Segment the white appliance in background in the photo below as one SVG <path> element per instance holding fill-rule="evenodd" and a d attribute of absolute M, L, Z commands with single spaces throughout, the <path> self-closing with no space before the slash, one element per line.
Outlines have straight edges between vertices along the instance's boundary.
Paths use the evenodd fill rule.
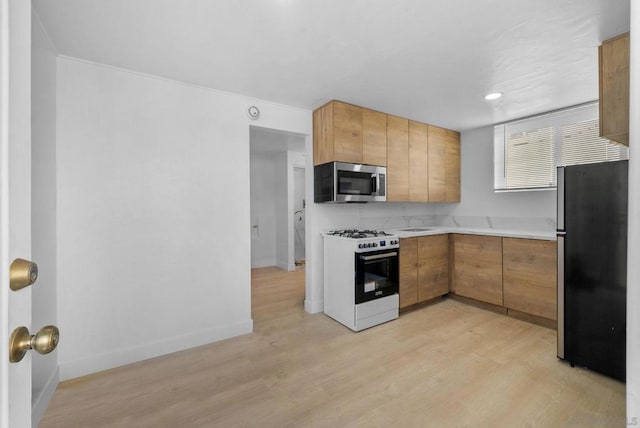
<path fill-rule="evenodd" d="M 341 230 L 324 233 L 324 313 L 356 332 L 397 318 L 399 309 L 398 281 L 399 273 L 399 237 L 379 231 L 359 230 Z"/>

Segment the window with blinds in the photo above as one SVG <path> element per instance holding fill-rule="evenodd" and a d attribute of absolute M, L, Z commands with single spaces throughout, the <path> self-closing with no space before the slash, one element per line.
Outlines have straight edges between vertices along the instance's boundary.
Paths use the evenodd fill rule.
<path fill-rule="evenodd" d="M 499 191 L 522 190 L 542 190 L 556 187 L 556 167 L 561 166 L 628 159 L 628 148 L 624 146 L 599 137 L 598 103 L 592 103 L 547 114 L 495 126 L 494 131 L 494 190 Z"/>

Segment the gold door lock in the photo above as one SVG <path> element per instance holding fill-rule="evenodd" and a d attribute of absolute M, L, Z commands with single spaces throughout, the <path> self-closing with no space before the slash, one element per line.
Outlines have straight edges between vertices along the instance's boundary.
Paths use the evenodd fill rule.
<path fill-rule="evenodd" d="M 13 261 L 10 266 L 10 287 L 14 292 L 33 284 L 37 280 L 38 274 L 38 268 L 36 263 L 26 260 L 18 258 Z"/>
<path fill-rule="evenodd" d="M 16 328 L 11 334 L 9 350 L 10 356 L 10 362 L 18 362 L 22 360 L 28 350 L 33 349 L 41 354 L 47 354 L 56 349 L 59 341 L 59 330 L 56 326 L 50 325 L 42 328 L 34 335 L 30 335 L 29 330 L 24 326 Z"/>

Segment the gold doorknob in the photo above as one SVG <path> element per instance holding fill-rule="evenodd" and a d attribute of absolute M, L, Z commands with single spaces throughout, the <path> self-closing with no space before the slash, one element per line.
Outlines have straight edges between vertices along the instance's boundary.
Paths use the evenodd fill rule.
<path fill-rule="evenodd" d="M 33 284 L 37 280 L 38 274 L 38 268 L 36 263 L 23 259 L 17 258 L 10 264 L 10 287 L 14 292 Z"/>
<path fill-rule="evenodd" d="M 59 340 L 59 330 L 56 326 L 50 325 L 42 328 L 34 335 L 30 335 L 29 330 L 24 326 L 16 328 L 11 334 L 9 350 L 10 354 L 9 358 L 11 362 L 18 362 L 22 360 L 28 350 L 32 349 L 41 354 L 47 354 L 53 351 L 57 347 Z"/>

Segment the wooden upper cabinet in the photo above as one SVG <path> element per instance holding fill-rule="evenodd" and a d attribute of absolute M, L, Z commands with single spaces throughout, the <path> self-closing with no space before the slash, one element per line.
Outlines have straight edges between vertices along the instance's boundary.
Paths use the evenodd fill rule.
<path fill-rule="evenodd" d="M 362 163 L 362 140 L 363 136 L 362 121 L 362 108 L 360 107 L 337 101 L 333 101 L 315 110 L 313 114 L 313 145 L 314 165 L 335 161 L 358 163 Z"/>
<path fill-rule="evenodd" d="M 334 100 L 313 111 L 313 154 L 314 166 L 334 161 L 381 166 L 387 166 L 387 202 L 460 202 L 460 138 L 457 132 L 417 122 Z"/>
<path fill-rule="evenodd" d="M 604 41 L 599 48 L 599 98 L 600 120 L 600 135 L 605 138 L 616 141 L 628 146 L 629 142 L 629 91 L 630 37 L 627 33 Z"/>
<path fill-rule="evenodd" d="M 313 155 L 314 165 L 317 165 L 332 161 L 334 160 L 333 139 L 333 103 L 329 103 L 313 111 Z"/>
<path fill-rule="evenodd" d="M 409 121 L 403 118 L 387 115 L 387 201 L 391 202 L 394 201 L 404 202 L 409 201 Z"/>
<path fill-rule="evenodd" d="M 460 136 L 458 132 L 429 125 L 429 155 L 428 159 L 429 167 L 429 202 L 460 202 Z"/>
<path fill-rule="evenodd" d="M 399 307 L 402 308 L 418 303 L 418 238 L 404 238 L 400 239 L 399 260 Z"/>
<path fill-rule="evenodd" d="M 362 163 L 362 140 L 363 136 L 362 119 L 362 108 L 360 107 L 336 101 L 334 101 L 333 112 L 334 136 L 333 134 L 334 156 L 333 160 L 343 162 Z"/>
<path fill-rule="evenodd" d="M 428 202 L 429 198 L 428 154 L 429 144 L 428 132 L 429 126 L 420 122 L 409 121 L 409 201 L 414 202 Z"/>
<path fill-rule="evenodd" d="M 502 269 L 502 238 L 491 236 L 469 235 L 455 234 L 453 238 L 454 254 L 454 269 L 453 288 L 456 294 L 497 305 L 503 306 Z"/>
<path fill-rule="evenodd" d="M 504 306 L 516 310 L 553 320 L 557 320 L 557 308 L 556 304 L 557 298 L 557 255 L 556 242 L 551 241 L 509 238 L 503 238 L 503 276 Z"/>
<path fill-rule="evenodd" d="M 370 165 L 383 166 L 387 166 L 387 115 L 382 113 L 367 109 L 363 109 L 362 114 L 363 145 L 362 154 L 362 163 Z"/>
<path fill-rule="evenodd" d="M 445 202 L 460 202 L 461 197 L 460 194 L 461 171 L 460 146 L 460 135 L 458 132 L 447 130 L 446 135 L 445 160 Z"/>
<path fill-rule="evenodd" d="M 446 134 L 447 130 L 437 127 L 429 125 L 429 142 L 428 159 L 429 181 L 429 202 L 445 202 L 445 169 L 446 143 Z"/>
<path fill-rule="evenodd" d="M 314 165 L 335 161 L 382 166 L 387 166 L 387 133 L 386 114 L 334 100 L 315 110 L 313 115 L 314 147 Z"/>

